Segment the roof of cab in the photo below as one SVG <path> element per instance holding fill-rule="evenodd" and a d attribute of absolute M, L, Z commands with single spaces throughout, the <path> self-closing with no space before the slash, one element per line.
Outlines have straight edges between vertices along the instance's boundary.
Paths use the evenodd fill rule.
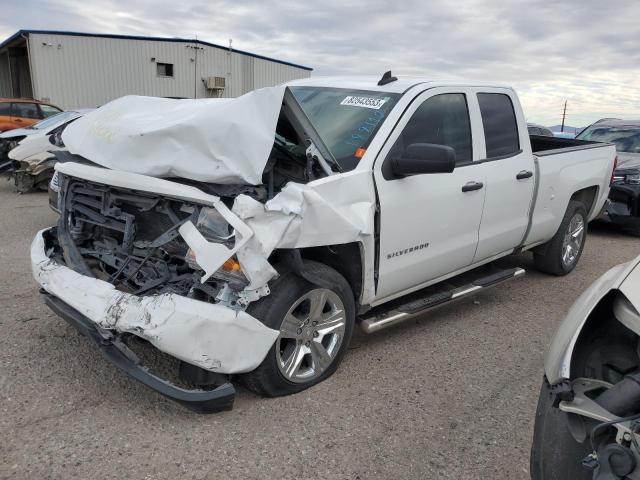
<path fill-rule="evenodd" d="M 415 86 L 423 84 L 428 84 L 432 87 L 447 87 L 452 86 L 471 87 L 486 87 L 511 88 L 510 86 L 497 83 L 449 81 L 432 80 L 425 77 L 413 76 L 402 76 L 398 75 L 396 80 L 381 86 L 378 83 L 382 76 L 346 76 L 324 77 L 312 77 L 304 79 L 295 80 L 285 83 L 289 86 L 307 86 L 333 88 L 341 88 L 359 90 L 364 90 L 395 93 L 404 93 Z"/>

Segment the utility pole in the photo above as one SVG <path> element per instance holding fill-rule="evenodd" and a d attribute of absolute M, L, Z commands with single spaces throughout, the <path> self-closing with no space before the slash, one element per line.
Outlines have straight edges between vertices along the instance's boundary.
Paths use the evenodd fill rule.
<path fill-rule="evenodd" d="M 561 132 L 564 132 L 565 120 L 566 114 L 567 100 L 565 100 L 563 114 L 562 119 Z"/>

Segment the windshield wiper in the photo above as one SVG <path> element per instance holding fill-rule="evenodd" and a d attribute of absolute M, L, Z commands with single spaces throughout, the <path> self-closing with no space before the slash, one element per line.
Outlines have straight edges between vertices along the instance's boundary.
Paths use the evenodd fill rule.
<path fill-rule="evenodd" d="M 331 167 L 311 139 L 308 139 L 309 145 L 306 150 L 306 155 L 308 159 L 315 161 L 319 164 L 321 168 L 325 173 L 328 177 L 334 173 Z M 341 171 L 340 166 L 336 163 L 336 167 Z"/>

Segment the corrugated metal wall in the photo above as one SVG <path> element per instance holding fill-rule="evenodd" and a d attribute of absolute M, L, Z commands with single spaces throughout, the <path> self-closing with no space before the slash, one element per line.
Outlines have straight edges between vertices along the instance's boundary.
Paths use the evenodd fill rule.
<path fill-rule="evenodd" d="M 216 96 L 218 92 L 206 90 L 204 80 L 210 76 L 221 76 L 226 78 L 226 87 L 221 96 L 226 97 L 238 96 L 252 89 L 279 84 L 293 79 L 310 77 L 310 71 L 245 55 L 224 49 L 199 44 L 161 41 L 120 39 L 49 34 L 30 34 L 29 45 L 35 98 L 45 99 L 66 109 L 98 106 L 120 96 L 131 94 L 172 97 L 198 98 Z M 170 78 L 158 77 L 156 70 L 156 62 L 173 64 L 174 76 Z"/>
<path fill-rule="evenodd" d="M 0 54 L 0 97 L 11 97 L 12 94 L 11 89 L 10 71 L 9 66 L 8 54 L 5 52 Z"/>

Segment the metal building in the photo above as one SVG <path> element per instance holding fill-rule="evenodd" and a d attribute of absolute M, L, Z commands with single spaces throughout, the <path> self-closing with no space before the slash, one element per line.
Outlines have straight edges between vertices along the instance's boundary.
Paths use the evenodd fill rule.
<path fill-rule="evenodd" d="M 290 80 L 310 77 L 312 68 L 198 40 L 185 39 L 31 30 L 20 30 L 0 44 L 0 97 L 28 97 L 50 102 L 64 109 L 95 107 L 127 94 L 182 98 L 235 97 L 257 88 L 276 85 Z"/>

